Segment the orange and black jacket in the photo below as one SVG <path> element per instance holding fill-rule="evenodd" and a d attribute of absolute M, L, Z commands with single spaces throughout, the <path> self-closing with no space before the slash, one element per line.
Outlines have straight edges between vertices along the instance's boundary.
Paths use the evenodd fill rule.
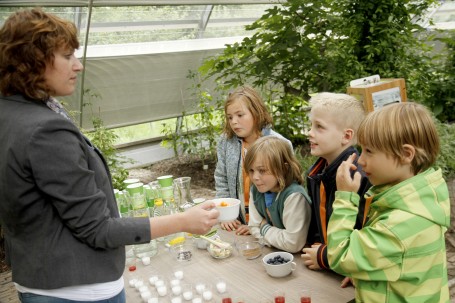
<path fill-rule="evenodd" d="M 321 268 L 328 269 L 330 268 L 328 263 L 326 246 L 327 242 L 327 227 L 332 211 L 332 206 L 335 198 L 336 186 L 336 172 L 341 163 L 347 159 L 351 154 L 355 153 L 359 155 L 358 151 L 353 147 L 349 147 L 341 153 L 335 161 L 328 166 L 325 159 L 319 158 L 312 167 L 308 170 L 307 177 L 307 185 L 308 193 L 312 200 L 312 217 L 308 235 L 308 244 L 320 243 L 322 244 L 319 248 L 317 257 L 318 263 Z M 357 165 L 357 169 L 362 175 L 361 184 L 358 193 L 361 198 L 359 204 L 359 210 L 355 227 L 356 229 L 360 229 L 366 221 L 370 204 L 364 199 L 364 195 L 371 185 L 365 175 L 361 170 L 356 161 L 353 163 Z M 353 170 L 352 174 L 356 173 Z"/>

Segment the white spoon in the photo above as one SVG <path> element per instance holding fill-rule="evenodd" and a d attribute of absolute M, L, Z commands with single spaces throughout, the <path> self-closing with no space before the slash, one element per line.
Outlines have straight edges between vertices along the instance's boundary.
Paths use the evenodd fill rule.
<path fill-rule="evenodd" d="M 202 235 L 199 236 L 199 237 L 215 245 L 220 248 L 225 249 L 230 248 L 231 246 L 231 244 L 226 242 L 219 242 L 206 237 Z"/>

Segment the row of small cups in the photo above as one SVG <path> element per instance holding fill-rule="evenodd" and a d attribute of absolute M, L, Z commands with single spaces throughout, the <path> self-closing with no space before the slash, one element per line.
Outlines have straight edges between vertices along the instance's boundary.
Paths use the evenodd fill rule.
<path fill-rule="evenodd" d="M 129 282 L 130 287 L 136 288 L 139 292 L 144 302 L 151 303 L 156 302 L 157 296 L 162 297 L 168 295 L 168 290 L 167 283 L 163 277 L 159 275 L 153 275 L 149 277 L 149 284 L 155 287 L 155 291 L 151 291 L 142 279 L 133 278 Z M 193 285 L 187 283 L 181 284 L 181 280 L 183 279 L 183 271 L 177 269 L 173 274 L 169 281 L 171 291 L 170 296 L 176 296 L 172 302 L 174 303 L 179 302 L 179 297 L 181 294 L 186 301 L 192 300 L 198 302 L 197 298 L 193 298 Z M 210 301 L 213 297 L 212 286 L 201 281 L 197 281 L 194 286 L 196 293 L 202 296 L 205 301 Z M 226 292 L 227 285 L 225 281 L 221 279 L 217 279 L 216 288 L 220 294 Z"/>

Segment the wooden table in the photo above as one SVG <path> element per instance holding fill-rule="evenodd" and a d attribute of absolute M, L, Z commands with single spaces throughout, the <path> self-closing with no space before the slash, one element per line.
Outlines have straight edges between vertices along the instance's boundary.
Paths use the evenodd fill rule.
<path fill-rule="evenodd" d="M 268 298 L 269 302 L 273 302 L 273 291 L 280 289 L 285 291 L 286 297 L 286 302 L 299 302 L 299 289 L 311 289 L 313 303 L 326 303 L 348 302 L 354 298 L 354 288 L 350 287 L 344 289 L 340 287 L 342 277 L 326 271 L 312 271 L 305 267 L 299 254 L 294 254 L 294 260 L 297 264 L 297 268 L 287 277 L 279 278 L 270 277 L 266 272 L 261 260 L 266 254 L 278 250 L 264 247 L 262 256 L 253 260 L 247 260 L 235 250 L 231 257 L 224 259 L 213 259 L 206 250 L 197 249 L 194 245 L 191 261 L 177 261 L 163 244 L 159 244 L 159 253 L 151 259 L 151 264 L 146 266 L 139 261 L 136 270 L 131 272 L 126 269 L 124 274 L 127 303 L 142 302 L 140 292 L 128 283 L 133 279 L 142 279 L 151 290 L 156 289 L 147 282 L 150 276 L 158 274 L 164 277 L 169 282 L 176 267 L 180 268 L 184 274 L 182 283 L 191 283 L 195 287 L 195 282 L 201 280 L 208 284 L 212 285 L 213 299 L 209 302 L 220 303 L 221 297 L 216 288 L 216 277 L 223 278 L 232 297 L 243 297 L 245 303 L 260 303 L 262 298 Z M 248 240 L 253 240 L 253 236 L 236 236 L 235 234 L 218 229 L 218 233 L 223 240 L 240 242 Z M 171 302 L 171 297 L 169 295 L 160 298 L 159 302 Z M 192 239 L 187 239 L 186 243 L 192 243 Z"/>

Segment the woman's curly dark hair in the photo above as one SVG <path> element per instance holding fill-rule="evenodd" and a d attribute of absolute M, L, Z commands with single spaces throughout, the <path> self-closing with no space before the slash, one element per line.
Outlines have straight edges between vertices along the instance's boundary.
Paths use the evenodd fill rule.
<path fill-rule="evenodd" d="M 23 95 L 29 99 L 36 100 L 47 100 L 54 92 L 46 85 L 44 74 L 47 66 L 53 63 L 55 52 L 61 49 L 69 49 L 73 50 L 79 48 L 79 43 L 77 37 L 77 29 L 74 24 L 68 21 L 47 13 L 38 8 L 27 10 L 23 10 L 13 13 L 5 22 L 3 26 L 0 30 L 0 92 L 6 96 L 17 94 Z"/>

